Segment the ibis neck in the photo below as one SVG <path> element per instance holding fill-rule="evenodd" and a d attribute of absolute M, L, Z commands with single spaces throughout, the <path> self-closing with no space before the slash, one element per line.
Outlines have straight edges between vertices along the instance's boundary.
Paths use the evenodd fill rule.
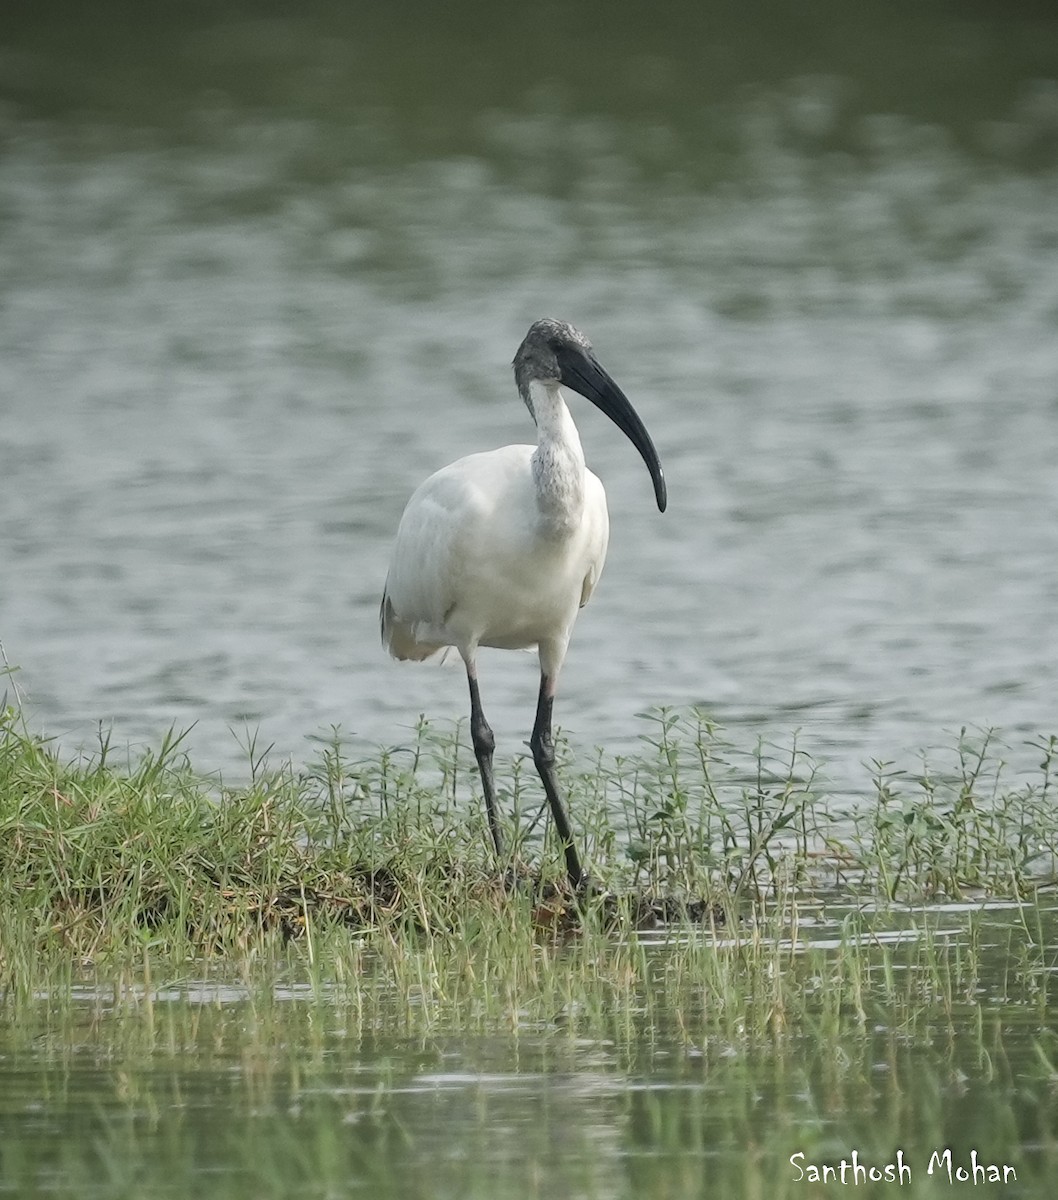
<path fill-rule="evenodd" d="M 570 532 L 579 525 L 584 503 L 585 462 L 579 436 L 558 384 L 532 382 L 529 387 L 531 407 L 538 427 L 538 446 L 532 457 L 532 469 L 538 509 L 543 530 L 557 537 Z"/>

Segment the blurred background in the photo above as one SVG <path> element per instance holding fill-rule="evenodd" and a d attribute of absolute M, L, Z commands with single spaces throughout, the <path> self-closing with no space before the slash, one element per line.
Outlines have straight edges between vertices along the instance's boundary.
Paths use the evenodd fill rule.
<path fill-rule="evenodd" d="M 661 517 L 636 451 L 588 404 L 574 406 L 588 460 L 608 485 L 613 533 L 607 571 L 575 634 L 555 713 L 577 747 L 632 748 L 648 706 L 701 704 L 741 742 L 799 736 L 838 787 L 862 787 L 865 759 L 906 759 L 968 725 L 996 725 L 1019 762 L 1026 738 L 1058 729 L 1058 21 L 1053 4 L 1014 2 L 555 4 L 392 3 L 7 3 L 0 37 L 0 635 L 32 724 L 72 747 L 93 744 L 100 721 L 133 747 L 194 723 L 188 742 L 198 768 L 245 775 L 247 737 L 301 763 L 313 752 L 306 738 L 337 724 L 354 745 L 401 742 L 421 711 L 442 722 L 466 712 L 462 671 L 392 664 L 378 646 L 377 611 L 391 540 L 408 494 L 451 458 L 534 436 L 508 365 L 530 321 L 546 313 L 583 328 L 653 434 L 669 479 L 670 509 Z M 481 686 L 502 752 L 516 752 L 529 733 L 535 694 L 535 656 L 483 653 Z"/>

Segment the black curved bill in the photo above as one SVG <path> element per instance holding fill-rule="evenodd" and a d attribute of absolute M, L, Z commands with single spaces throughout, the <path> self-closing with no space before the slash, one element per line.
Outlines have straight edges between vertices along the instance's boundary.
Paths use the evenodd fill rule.
<path fill-rule="evenodd" d="M 659 511 L 664 512 L 667 504 L 667 491 L 664 476 L 656 450 L 646 429 L 628 399 L 594 355 L 574 347 L 563 346 L 556 350 L 561 383 L 591 401 L 621 429 L 640 453 L 651 475 Z"/>

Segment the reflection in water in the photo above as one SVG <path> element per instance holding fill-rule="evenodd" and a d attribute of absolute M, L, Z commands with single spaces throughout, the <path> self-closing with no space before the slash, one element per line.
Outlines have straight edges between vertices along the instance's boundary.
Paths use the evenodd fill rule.
<path fill-rule="evenodd" d="M 1054 727 L 1058 553 L 1058 252 L 1054 208 L 1058 93 L 1029 25 L 1013 24 L 1005 55 L 987 59 L 979 25 L 920 27 L 893 54 L 946 45 L 935 92 L 902 98 L 840 51 L 822 76 L 802 39 L 783 69 L 781 26 L 765 42 L 727 17 L 708 44 L 718 69 L 705 81 L 684 47 L 619 39 L 599 51 L 638 99 L 569 82 L 543 87 L 513 60 L 504 86 L 472 79 L 423 96 L 438 67 L 411 45 L 400 58 L 380 29 L 349 30 L 323 5 L 329 37 L 308 22 L 193 25 L 135 45 L 155 71 L 153 88 L 104 47 L 101 65 L 31 29 L 9 56 L 19 87 L 2 115 L 0 262 L 0 479 L 0 633 L 39 725 L 72 741 L 91 740 L 97 720 L 114 721 L 117 740 L 154 740 L 169 724 L 191 725 L 196 762 L 238 771 L 244 726 L 302 760 L 305 735 L 334 723 L 371 740 L 396 741 L 417 716 L 462 717 L 465 691 L 457 672 L 393 667 L 377 646 L 377 602 L 390 541 L 406 496 L 432 470 L 462 453 L 533 436 L 507 374 L 511 349 L 533 317 L 553 312 L 585 328 L 654 433 L 671 487 L 669 511 L 659 520 L 634 453 L 586 404 L 574 408 L 589 462 L 608 485 L 614 535 L 606 575 L 576 631 L 556 715 L 582 745 L 626 746 L 640 729 L 632 714 L 654 704 L 704 703 L 722 723 L 781 738 L 795 729 L 841 784 L 866 757 L 897 758 L 967 724 L 1000 724 L 1015 749 L 1025 733 Z M 534 689 L 534 659 L 488 662 L 486 702 L 504 752 L 522 747 Z M 744 76 L 723 56 L 725 37 L 754 46 Z M 966 100 L 949 121 L 945 86 Z"/>
<path fill-rule="evenodd" d="M 800 911 L 795 953 L 782 953 L 782 980 L 771 978 L 768 930 L 745 928 L 746 956 L 732 956 L 714 992 L 703 985 L 704 963 L 671 944 L 648 945 L 631 989 L 616 983 L 605 948 L 568 949 L 575 975 L 594 962 L 599 978 L 583 977 L 565 1009 L 533 993 L 502 999 L 509 964 L 464 946 L 481 977 L 462 989 L 463 967 L 436 955 L 444 939 L 404 947 L 411 960 L 394 970 L 368 956 L 332 984 L 201 979 L 58 987 L 18 1006 L 0 1030 L 0 1186 L 16 1194 L 111 1195 L 345 1196 L 361 1188 L 379 1196 L 699 1196 L 706 1177 L 725 1195 L 794 1195 L 787 1156 L 801 1149 L 833 1162 L 855 1146 L 868 1158 L 900 1145 L 921 1173 L 934 1145 L 1017 1163 L 1022 1196 L 1052 1194 L 1055 1105 L 1053 1090 L 1054 1013 L 1044 998 L 1054 950 L 1054 912 L 954 905 L 877 915 L 861 927 L 853 910 L 826 903 Z M 425 996 L 416 1006 L 399 984 L 415 981 L 417 955 Z M 490 1004 L 481 993 L 487 978 L 498 986 Z"/>

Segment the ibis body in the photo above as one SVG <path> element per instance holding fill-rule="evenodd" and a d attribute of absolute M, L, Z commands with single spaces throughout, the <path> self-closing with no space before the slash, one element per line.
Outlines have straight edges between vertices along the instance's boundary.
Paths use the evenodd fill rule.
<path fill-rule="evenodd" d="M 570 883 L 579 890 L 585 879 L 555 775 L 551 720 L 557 681 L 579 608 L 589 600 L 603 568 L 608 543 L 609 525 L 604 485 L 586 467 L 581 443 L 562 388 L 581 393 L 608 415 L 633 441 L 651 473 L 659 511 L 666 506 L 665 481 L 653 443 L 628 400 L 599 363 L 587 338 L 565 322 L 545 318 L 532 325 L 514 358 L 515 382 L 537 425 L 537 445 L 512 445 L 460 459 L 432 475 L 412 494 L 399 524 L 381 606 L 382 644 L 398 659 L 423 660 L 448 647 L 456 647 L 466 667 L 471 695 L 471 734 L 481 775 L 491 835 L 498 855 L 503 847 L 492 766 L 494 738 L 482 711 L 475 660 L 479 646 L 513 649 L 538 648 L 541 679 L 531 747 L 564 849 Z"/>

